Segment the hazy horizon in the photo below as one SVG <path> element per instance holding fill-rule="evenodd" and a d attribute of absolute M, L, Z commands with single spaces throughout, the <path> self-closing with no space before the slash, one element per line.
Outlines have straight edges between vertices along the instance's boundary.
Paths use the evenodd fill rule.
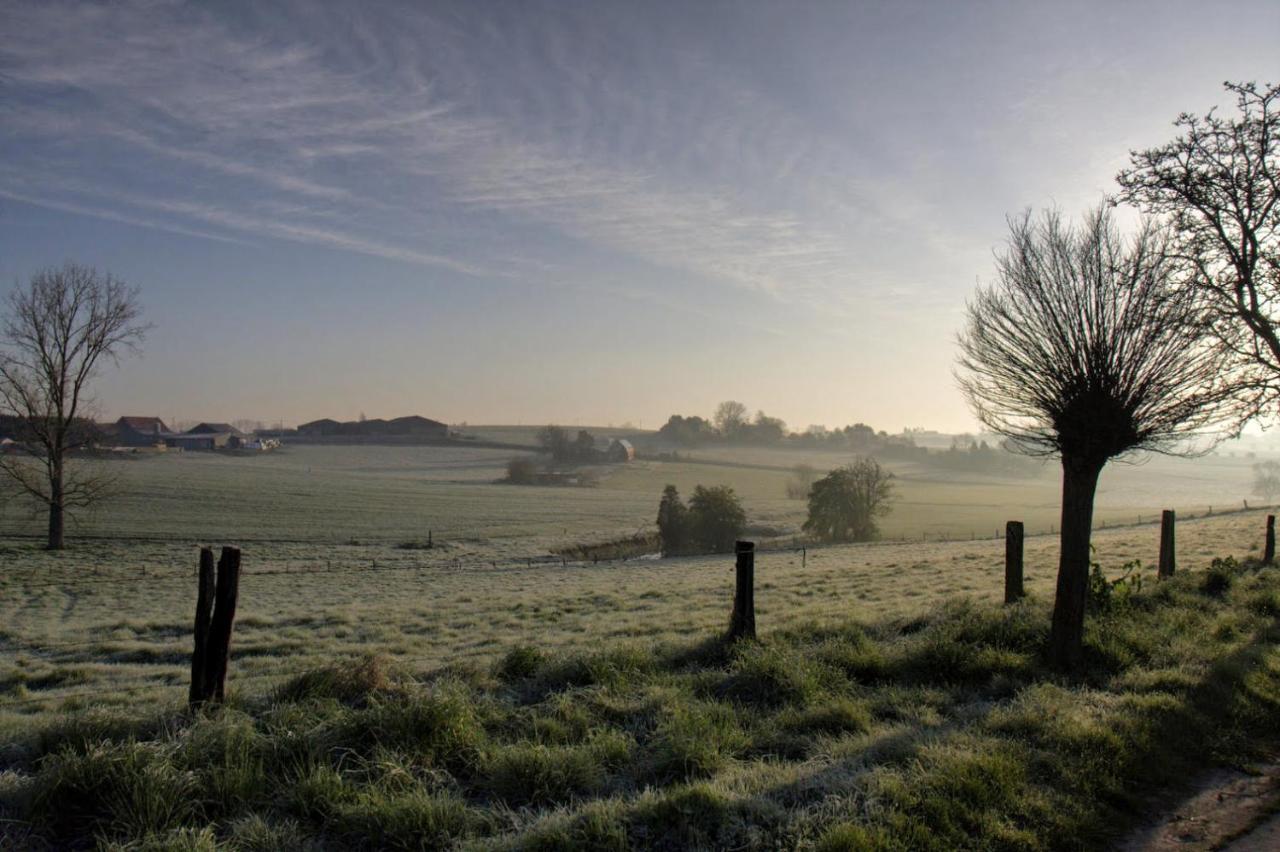
<path fill-rule="evenodd" d="M 1073 216 L 1101 199 L 1130 150 L 1169 140 L 1176 115 L 1224 103 L 1221 81 L 1280 79 L 1280 6 L 1266 3 L 1105 3 L 1033 8 L 1026 4 L 521 3 L 217 4 L 138 0 L 116 4 L 15 2 L 0 9 L 0 289 L 67 259 L 96 266 L 139 286 L 152 331 L 143 355 L 106 370 L 96 387 L 102 414 L 283 422 L 420 414 L 447 422 L 660 425 L 670 413 L 711 415 L 718 401 L 736 398 L 801 430 L 811 424 L 978 431 L 953 381 L 954 335 L 974 284 L 989 279 L 1008 213 L 1055 204 Z"/>

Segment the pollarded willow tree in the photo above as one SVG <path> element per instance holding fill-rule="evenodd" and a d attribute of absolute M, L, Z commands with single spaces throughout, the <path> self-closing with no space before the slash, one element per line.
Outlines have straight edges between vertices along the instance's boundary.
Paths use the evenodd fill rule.
<path fill-rule="evenodd" d="M 1082 663 L 1093 502 L 1099 477 L 1108 460 L 1144 451 L 1185 454 L 1206 448 L 1212 439 L 1209 430 L 1233 417 L 1226 379 L 1198 327 L 1199 306 L 1193 292 L 1174 286 L 1176 267 L 1166 231 L 1147 221 L 1128 239 L 1121 234 L 1106 206 L 1099 206 L 1074 227 L 1054 212 L 1011 219 L 1009 248 L 997 256 L 997 278 L 968 304 L 966 329 L 960 336 L 959 383 L 981 423 L 1027 454 L 1060 457 L 1063 473 L 1059 567 L 1049 657 L 1064 668 Z"/>

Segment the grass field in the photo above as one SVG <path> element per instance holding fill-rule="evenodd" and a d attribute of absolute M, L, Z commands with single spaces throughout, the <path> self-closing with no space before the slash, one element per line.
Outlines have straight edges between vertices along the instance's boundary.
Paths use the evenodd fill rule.
<path fill-rule="evenodd" d="M 488 616 L 465 626 L 474 635 L 524 636 L 489 660 L 424 671 L 399 658 L 358 654 L 381 646 L 394 653 L 419 630 L 463 625 L 427 625 L 425 612 L 402 607 L 394 638 L 371 623 L 372 610 L 350 607 L 347 618 L 269 624 L 250 614 L 235 666 L 238 689 L 227 708 L 196 717 L 179 710 L 177 683 L 127 707 L 36 712 L 10 704 L 0 735 L 8 743 L 0 776 L 0 843 L 40 850 L 88 840 L 115 849 L 817 849 L 821 850 L 1096 849 L 1117 838 L 1143 814 L 1147 795 L 1168 790 L 1209 762 L 1253 758 L 1280 707 L 1280 574 L 1247 566 L 1188 571 L 1091 613 L 1086 642 L 1088 675 L 1064 679 L 1039 662 L 1049 620 L 1041 571 L 1034 572 L 1039 598 L 1014 607 L 960 600 L 960 591 L 989 592 L 993 575 L 973 545 L 929 545 L 934 562 L 863 578 L 897 601 L 855 604 L 856 548 L 821 552 L 842 565 L 800 570 L 761 566 L 763 642 L 729 647 L 716 640 L 727 594 L 698 614 L 687 637 L 669 623 L 719 570 L 697 561 L 678 565 L 693 582 L 610 572 L 641 594 L 588 594 L 580 581 L 567 598 L 492 577 L 480 587 L 503 590 L 471 604 Z M 119 665 L 135 664 L 146 645 L 164 645 L 182 626 L 159 620 L 103 626 L 124 644 Z M 512 593 L 554 608 L 512 632 L 495 621 Z M 1244 518 L 1189 524 L 1203 541 L 1246 538 Z M 278 656 L 259 680 L 244 676 L 260 652 Z M 63 687 L 51 663 L 34 690 Z M 901 595 L 916 585 L 928 588 L 924 608 Z M 585 636 L 558 616 L 587 613 Z M 296 676 L 282 670 L 305 659 L 317 667 Z M 8 680 L 34 673 L 32 652 Z"/>
<path fill-rule="evenodd" d="M 835 466 L 843 457 L 763 451 L 616 467 L 596 489 L 496 486 L 510 452 L 470 448 L 312 447 L 259 456 L 172 455 L 118 461 L 120 496 L 74 528 L 70 549 L 54 554 L 39 549 L 39 522 L 11 504 L 0 515 L 0 741 L 15 744 L 0 759 L 18 768 L 0 776 L 0 799 L 19 800 L 39 784 L 33 756 L 62 740 L 50 732 L 106 719 L 126 732 L 159 714 L 177 737 L 192 736 L 180 714 L 186 690 L 197 542 L 240 544 L 245 566 L 233 652 L 232 701 L 259 721 L 210 722 L 257 728 L 277 711 L 270 697 L 311 671 L 372 654 L 399 675 L 368 687 L 390 701 L 449 683 L 477 703 L 488 763 L 433 768 L 397 751 L 376 759 L 411 760 L 405 771 L 426 786 L 389 789 L 340 778 L 346 817 L 243 806 L 235 819 L 260 818 L 258 845 L 237 841 L 233 848 L 270 848 L 284 837 L 346 836 L 363 819 L 354 803 L 389 795 L 402 817 L 457 810 L 452 838 L 468 844 L 522 844 L 545 833 L 571 842 L 593 820 L 645 847 L 646 814 L 698 803 L 730 815 L 764 783 L 820 789 L 816 779 L 853 772 L 843 761 L 868 744 L 964 721 L 973 695 L 909 680 L 876 694 L 817 675 L 821 688 L 784 708 L 752 709 L 732 724 L 718 721 L 734 702 L 702 696 L 700 684 L 732 676 L 736 658 L 671 663 L 721 632 L 727 620 L 733 574 L 729 556 L 561 564 L 546 555 L 564 544 L 606 540 L 647 528 L 662 484 L 729 483 L 739 490 L 753 522 L 795 531 L 804 503 L 782 497 L 792 465 Z M 757 558 L 757 611 L 764 638 L 790 660 L 816 637 L 867 629 L 891 659 L 906 653 L 918 619 L 938 619 L 938 605 L 967 598 L 981 607 L 999 599 L 1004 541 L 993 536 L 1006 517 L 1027 519 L 1029 608 L 1041 612 L 1052 594 L 1057 539 L 1034 533 L 1055 519 L 1056 483 L 1051 472 L 1032 480 L 962 479 L 904 465 L 897 470 L 901 499 L 885 530 L 908 541 L 760 552 Z M 1111 569 L 1136 558 L 1153 563 L 1157 549 L 1156 509 L 1169 504 L 1180 510 L 1179 560 L 1192 585 L 1214 557 L 1257 555 L 1264 527 L 1262 511 L 1221 513 L 1249 483 L 1246 461 L 1210 459 L 1115 469 L 1103 483 L 1096 558 Z M 599 727 L 614 702 L 667 708 L 713 742 L 711 764 L 693 774 L 644 775 L 657 755 L 640 719 Z M 645 674 L 597 684 L 554 681 L 588 647 L 612 660 L 638 659 Z M 555 782 L 536 802 L 518 802 L 525 772 L 562 760 L 583 762 L 586 781 Z M 838 830 L 818 803 L 803 820 L 772 824 L 787 843 L 817 843 Z M 190 813 L 181 824 L 198 826 L 185 849 L 247 831 L 226 812 L 204 825 Z M 566 739 L 542 739 L 549 718 L 582 701 L 596 708 Z M 835 713 L 835 731 L 821 723 L 788 745 L 776 739 L 783 713 L 800 720 Z M 530 679 L 551 684 L 528 711 L 503 704 Z M 689 842 L 746 842 L 738 816 Z M 932 715 L 903 721 L 883 708 L 897 699 L 923 703 Z M 359 715 L 373 706 L 369 696 L 338 700 L 334 713 Z M 422 779 L 440 776 L 456 802 Z M 171 756 L 175 740 L 145 746 Z M 437 547 L 421 549 L 429 530 Z"/>

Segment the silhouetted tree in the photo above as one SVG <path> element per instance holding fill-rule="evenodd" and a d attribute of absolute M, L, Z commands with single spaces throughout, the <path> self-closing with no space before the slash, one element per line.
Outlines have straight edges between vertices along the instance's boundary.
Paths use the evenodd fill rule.
<path fill-rule="evenodd" d="M 1188 291 L 1171 286 L 1172 262 L 1165 233 L 1147 221 L 1129 241 L 1120 235 L 1107 208 L 1097 208 L 1075 229 L 1050 212 L 1034 222 L 1029 213 L 1010 222 L 1010 244 L 997 259 L 997 282 L 980 290 L 968 306 L 966 330 L 960 335 L 960 384 L 980 421 L 1022 452 L 1060 457 L 1063 470 L 1060 557 L 1050 651 L 1057 664 L 1072 666 L 1081 662 L 1093 505 L 1098 478 L 1107 460 L 1137 451 L 1188 452 L 1187 440 L 1224 417 L 1224 395 L 1216 361 L 1195 328 L 1196 303 Z"/>
<path fill-rule="evenodd" d="M 701 550 L 712 552 L 732 552 L 736 538 L 740 536 L 746 524 L 745 512 L 732 488 L 728 486 L 718 486 L 706 487 L 697 485 L 689 502 L 689 525 L 691 542 Z"/>
<path fill-rule="evenodd" d="M 515 484 L 530 484 L 534 482 L 537 476 L 537 468 L 533 460 L 527 457 L 517 457 L 510 460 L 507 465 L 507 477 L 506 481 Z"/>
<path fill-rule="evenodd" d="M 809 494 L 808 517 L 802 529 L 826 541 L 868 541 L 877 537 L 879 532 L 875 518 L 888 514 L 893 493 L 891 473 L 869 458 L 859 458 L 850 464 L 831 471 L 824 477 L 814 482 Z"/>
<path fill-rule="evenodd" d="M 676 555 L 687 551 L 689 542 L 689 519 L 688 510 L 681 498 L 675 485 L 668 484 L 664 489 L 659 508 L 657 519 L 662 552 L 664 556 Z"/>
<path fill-rule="evenodd" d="M 557 425 L 549 425 L 542 428 L 537 434 L 537 443 L 557 461 L 564 460 L 570 456 L 570 440 L 566 431 Z"/>
<path fill-rule="evenodd" d="M 726 439 L 733 439 L 739 437 L 747 423 L 747 408 L 743 403 L 731 400 L 719 404 L 713 418 L 714 425 Z"/>
<path fill-rule="evenodd" d="M 750 436 L 753 441 L 766 444 L 772 444 L 780 442 L 786 435 L 786 425 L 782 419 L 766 415 L 764 411 L 760 410 L 750 428 Z"/>
<path fill-rule="evenodd" d="M 1119 173 L 1120 198 L 1166 220 L 1174 234 L 1174 249 L 1180 264 L 1178 281 L 1201 298 L 1203 328 L 1219 347 L 1220 369 L 1232 372 L 1239 397 L 1250 413 L 1280 407 L 1280 132 L 1280 85 L 1259 86 L 1253 83 L 1225 83 L 1225 89 L 1236 96 L 1237 115 L 1223 118 L 1211 110 L 1202 117 L 1184 113 L 1174 123 L 1182 133 L 1165 145 L 1131 153 L 1131 167 Z"/>
<path fill-rule="evenodd" d="M 595 438 L 587 430 L 579 430 L 571 450 L 572 458 L 579 462 L 588 463 L 597 460 L 597 455 Z"/>
<path fill-rule="evenodd" d="M 787 482 L 786 489 L 787 497 L 791 499 L 807 499 L 811 488 L 816 478 L 816 470 L 810 465 L 801 463 L 793 467 L 791 479 Z"/>
<path fill-rule="evenodd" d="M 136 290 L 109 274 L 102 275 L 90 268 L 70 263 L 36 273 L 25 288 L 15 288 L 9 295 L 0 340 L 0 413 L 12 414 L 25 424 L 24 453 L 0 455 L 0 470 L 19 490 L 48 509 L 47 548 L 63 548 L 66 511 L 87 507 L 103 497 L 111 482 L 103 475 L 70 465 L 69 453 L 93 440 L 93 424 L 86 414 L 91 402 L 88 387 L 102 365 L 138 348 L 148 327 L 139 322 L 141 311 Z"/>

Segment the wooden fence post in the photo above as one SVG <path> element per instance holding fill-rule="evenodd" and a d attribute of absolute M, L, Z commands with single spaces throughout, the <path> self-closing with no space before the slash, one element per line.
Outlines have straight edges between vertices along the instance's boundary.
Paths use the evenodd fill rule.
<path fill-rule="evenodd" d="M 735 593 L 730 625 L 727 637 L 730 641 L 742 639 L 754 639 L 756 635 L 754 604 L 754 543 L 749 541 L 737 541 L 735 545 L 736 563 L 736 576 Z"/>
<path fill-rule="evenodd" d="M 192 662 L 192 681 L 189 693 L 189 705 L 196 706 L 210 702 L 222 702 L 225 698 L 225 682 L 229 663 L 230 643 L 236 610 L 241 563 L 241 554 L 239 548 L 223 547 L 217 566 L 215 579 L 211 548 L 203 548 L 201 554 L 201 567 L 196 616 L 196 646 Z"/>
<path fill-rule="evenodd" d="M 1264 555 L 1264 564 L 1273 564 L 1275 557 L 1276 538 L 1275 535 L 1275 515 L 1269 514 L 1266 520 L 1266 531 Z"/>
<path fill-rule="evenodd" d="M 1158 569 L 1158 576 L 1162 578 L 1173 576 L 1176 567 L 1175 552 L 1175 512 L 1171 510 L 1163 510 L 1161 518 L 1161 527 Z"/>
<path fill-rule="evenodd" d="M 214 561 L 213 553 L 211 547 L 201 547 L 200 552 L 197 578 L 198 588 L 194 627 L 194 648 L 192 656 L 191 679 L 189 694 L 189 706 L 195 706 L 206 700 L 205 681 L 208 636 L 215 588 Z"/>
<path fill-rule="evenodd" d="M 1006 545 L 1005 554 L 1005 604 L 1012 604 L 1024 596 L 1023 570 L 1024 534 L 1024 527 L 1021 521 L 1010 521 L 1006 523 L 1005 541 Z"/>

